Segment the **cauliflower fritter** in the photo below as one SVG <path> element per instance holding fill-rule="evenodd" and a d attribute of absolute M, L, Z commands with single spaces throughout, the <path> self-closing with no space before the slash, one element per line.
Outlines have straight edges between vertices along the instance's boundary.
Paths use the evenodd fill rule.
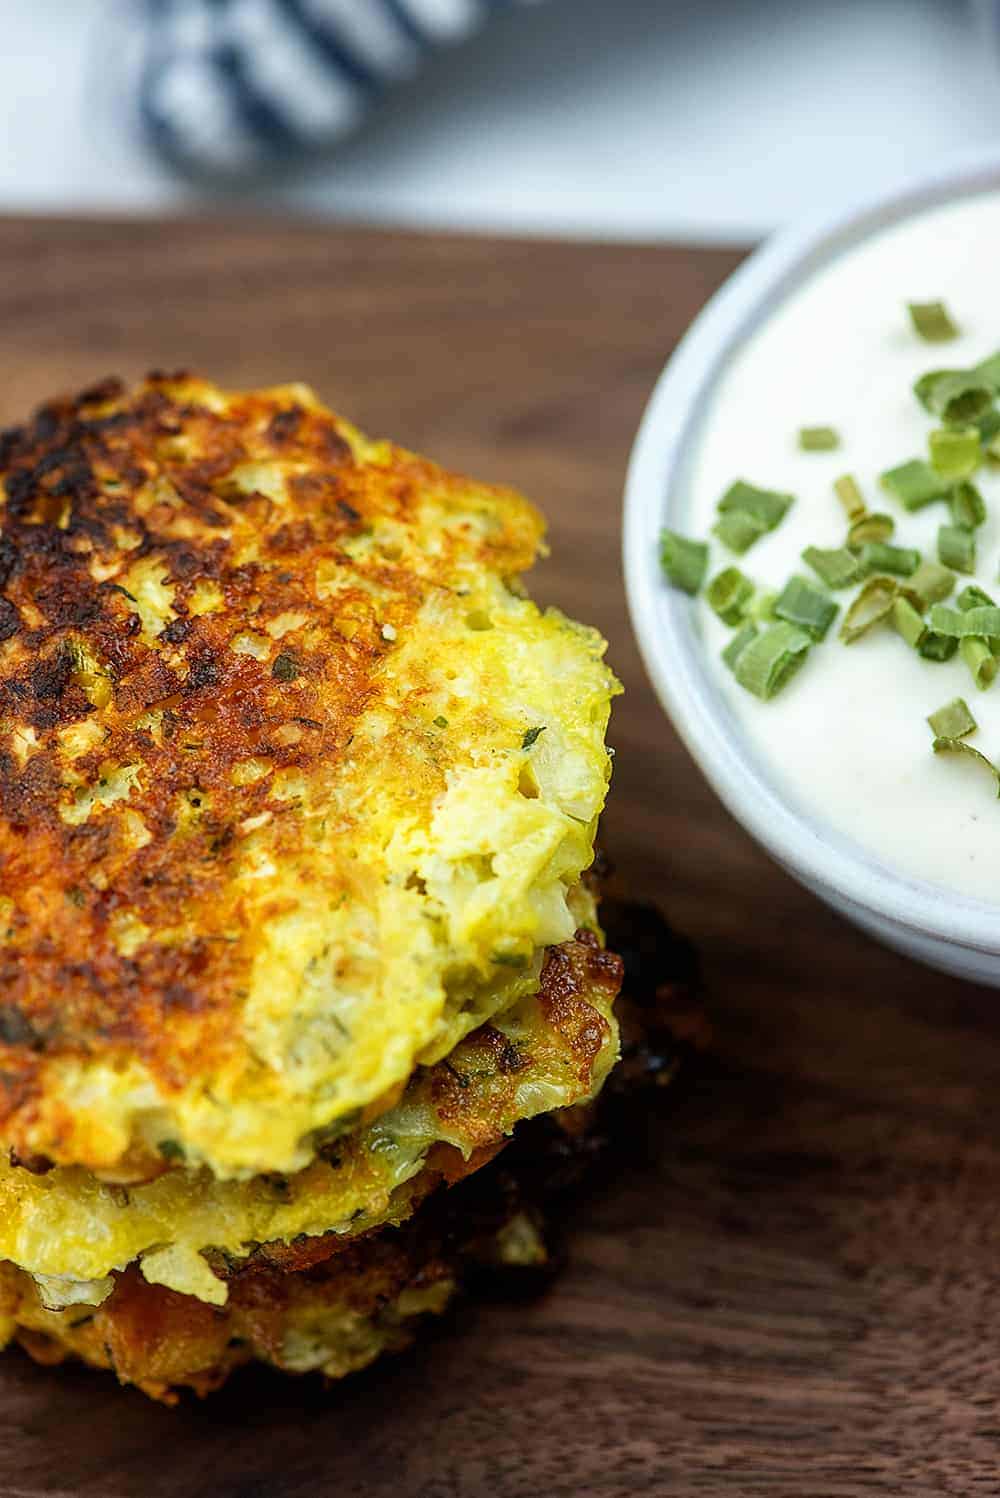
<path fill-rule="evenodd" d="M 598 635 L 528 601 L 517 579 L 542 545 L 539 514 L 515 493 L 461 479 L 386 442 L 370 443 L 298 385 L 239 395 L 184 376 L 152 378 L 130 395 L 113 382 L 45 408 L 0 443 L 0 1137 L 23 1157 L 85 1167 L 112 1181 L 141 1180 L 178 1161 L 228 1179 L 304 1169 L 322 1141 L 392 1106 L 415 1066 L 441 1059 L 472 1029 L 536 989 L 544 948 L 573 937 L 572 891 L 589 862 L 610 768 L 603 740 L 614 683 Z"/>
<path fill-rule="evenodd" d="M 611 768 L 604 736 L 616 684 L 597 633 L 530 602 L 518 578 L 542 548 L 541 517 L 513 491 L 472 483 L 386 442 L 370 442 L 299 385 L 235 395 L 181 374 L 151 377 L 132 394 L 113 381 L 41 409 L 28 425 L 0 434 L 0 1150 L 0 1344 L 14 1336 L 41 1360 L 77 1355 L 163 1398 L 183 1384 L 205 1393 L 248 1358 L 339 1376 L 404 1342 L 420 1315 L 443 1308 L 454 1284 L 454 1257 L 435 1248 L 433 1197 L 493 1159 L 521 1122 L 558 1110 L 587 1109 L 618 1056 L 619 959 L 604 951 L 587 874 Z"/>

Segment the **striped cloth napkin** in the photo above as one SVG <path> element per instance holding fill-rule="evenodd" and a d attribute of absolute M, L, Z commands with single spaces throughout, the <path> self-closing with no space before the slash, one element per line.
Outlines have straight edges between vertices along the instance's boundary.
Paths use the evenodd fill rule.
<path fill-rule="evenodd" d="M 356 129 L 375 100 L 397 81 L 414 75 L 429 52 L 469 35 L 500 8 L 533 0 L 145 0 L 143 14 L 146 30 L 139 102 L 145 127 L 159 151 L 187 170 L 234 177 L 320 150 Z"/>

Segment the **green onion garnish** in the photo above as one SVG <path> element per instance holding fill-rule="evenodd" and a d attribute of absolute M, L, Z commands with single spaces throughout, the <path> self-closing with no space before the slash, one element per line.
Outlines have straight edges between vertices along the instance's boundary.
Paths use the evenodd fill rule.
<path fill-rule="evenodd" d="M 958 640 L 952 636 L 940 634 L 928 629 L 917 648 L 921 657 L 934 662 L 944 662 L 950 660 L 955 654 L 958 648 Z"/>
<path fill-rule="evenodd" d="M 790 623 L 779 622 L 770 626 L 746 644 L 737 657 L 734 669 L 736 680 L 746 689 L 763 700 L 769 700 L 781 689 L 805 660 L 811 644 L 809 634 Z"/>
<path fill-rule="evenodd" d="M 952 593 L 955 583 L 955 575 L 951 570 L 932 560 L 924 560 L 908 580 L 907 593 L 916 595 L 915 602 L 918 607 L 925 610 L 932 603 L 941 602 Z"/>
<path fill-rule="evenodd" d="M 836 429 L 828 426 L 799 428 L 798 439 L 799 447 L 804 451 L 829 451 L 840 447 L 840 438 Z"/>
<path fill-rule="evenodd" d="M 937 736 L 933 742 L 933 749 L 935 753 L 959 753 L 972 758 L 986 767 L 994 778 L 998 797 L 1000 797 L 1000 772 L 994 764 L 984 755 L 960 738 L 945 736 Z"/>
<path fill-rule="evenodd" d="M 947 484 L 928 463 L 920 459 L 912 459 L 880 474 L 880 483 L 899 500 L 908 511 L 915 511 L 934 501 L 945 497 L 947 493 Z"/>
<path fill-rule="evenodd" d="M 941 414 L 935 399 L 935 394 L 941 382 L 964 372 L 950 369 L 935 369 L 926 372 L 915 381 L 913 391 L 919 401 L 933 415 Z"/>
<path fill-rule="evenodd" d="M 1000 393 L 1000 351 L 977 363 L 972 372 L 980 376 L 991 388 L 996 393 Z"/>
<path fill-rule="evenodd" d="M 777 527 L 793 501 L 793 496 L 760 488 L 738 479 L 730 486 L 718 504 L 719 518 L 713 528 L 716 535 L 731 549 L 739 553 L 745 552 L 761 535 Z"/>
<path fill-rule="evenodd" d="M 959 640 L 959 650 L 978 690 L 986 690 L 995 680 L 1000 663 L 986 639 L 971 636 Z"/>
<path fill-rule="evenodd" d="M 928 716 L 926 720 L 936 737 L 960 739 L 976 731 L 978 726 L 965 701 L 960 698 L 955 698 Z"/>
<path fill-rule="evenodd" d="M 960 651 L 977 687 L 984 691 L 995 680 L 1000 663 L 996 657 L 1000 647 L 1000 610 L 983 590 L 973 584 L 963 589 L 956 601 L 958 609 L 949 609 L 937 604 L 931 612 L 931 623 L 940 635 L 959 639 Z"/>
<path fill-rule="evenodd" d="M 739 554 L 743 554 L 768 531 L 768 527 L 755 516 L 742 512 L 730 512 L 719 517 L 712 528 L 713 532 L 728 549 Z"/>
<path fill-rule="evenodd" d="M 775 617 L 806 631 L 816 642 L 824 638 L 838 612 L 838 605 L 806 579 L 793 575 L 774 604 Z"/>
<path fill-rule="evenodd" d="M 921 644 L 927 632 L 927 627 L 921 614 L 905 596 L 901 594 L 895 598 L 892 609 L 891 620 L 897 631 L 910 646 L 915 649 Z"/>
<path fill-rule="evenodd" d="M 705 598 L 716 614 L 728 625 L 735 626 L 741 622 L 755 591 L 754 583 L 735 567 L 728 567 L 714 577 L 706 589 Z"/>
<path fill-rule="evenodd" d="M 951 525 L 941 525 L 938 531 L 937 551 L 940 562 L 958 572 L 970 574 L 975 572 L 976 550 L 975 533 L 959 526 Z"/>
<path fill-rule="evenodd" d="M 1000 639 L 1000 607 L 990 604 L 980 604 L 964 609 L 954 609 L 942 604 L 936 604 L 930 609 L 929 626 L 937 632 L 958 638 L 975 637 L 986 639 Z"/>
<path fill-rule="evenodd" d="M 995 393 L 988 380 L 976 370 L 939 369 L 927 372 L 916 381 L 913 391 L 928 411 L 950 425 L 977 423 L 986 416 L 993 402 Z"/>
<path fill-rule="evenodd" d="M 959 336 L 959 331 L 942 300 L 923 303 L 908 302 L 907 306 L 914 329 L 921 338 L 928 342 L 940 342 L 949 341 Z"/>
<path fill-rule="evenodd" d="M 663 529 L 660 539 L 660 564 L 665 575 L 672 585 L 692 595 L 697 594 L 703 583 L 708 566 L 709 549 L 706 543 L 691 540 L 669 529 Z"/>
<path fill-rule="evenodd" d="M 963 615 L 961 611 L 938 603 L 931 608 L 929 618 L 930 628 L 936 632 L 956 638 L 960 638 L 965 632 L 963 628 Z"/>
<path fill-rule="evenodd" d="M 961 631 L 961 636 L 974 636 L 986 639 L 1000 641 L 1000 608 L 990 604 L 977 604 L 963 610 L 959 615 L 965 627 Z"/>
<path fill-rule="evenodd" d="M 780 523 L 794 499 L 792 495 L 759 488 L 742 480 L 737 480 L 729 488 L 718 503 L 719 513 L 736 512 L 753 515 L 761 521 L 769 531 Z"/>
<path fill-rule="evenodd" d="M 974 427 L 946 427 L 932 431 L 928 438 L 930 461 L 936 473 L 947 480 L 954 481 L 969 478 L 979 466 L 981 461 L 980 432 Z"/>
<path fill-rule="evenodd" d="M 847 644 L 853 643 L 875 626 L 889 617 L 898 593 L 898 586 L 894 579 L 885 577 L 874 577 L 867 580 L 848 608 L 840 630 L 840 639 Z"/>
<path fill-rule="evenodd" d="M 721 653 L 721 658 L 731 671 L 735 671 L 737 661 L 749 643 L 757 637 L 758 631 L 753 623 L 747 622 L 742 627 L 731 639 Z"/>
<path fill-rule="evenodd" d="M 853 553 L 846 548 L 823 549 L 810 546 L 803 551 L 802 558 L 816 573 L 828 588 L 835 589 L 844 588 L 860 580 L 862 574 L 857 559 Z"/>
<path fill-rule="evenodd" d="M 851 524 L 848 531 L 846 544 L 851 550 L 856 550 L 868 543 L 876 543 L 888 541 L 894 533 L 895 522 L 892 516 L 877 512 L 864 514 Z"/>
<path fill-rule="evenodd" d="M 953 524 L 967 530 L 972 530 L 983 524 L 987 517 L 986 505 L 978 488 L 968 480 L 954 484 L 949 500 Z"/>
<path fill-rule="evenodd" d="M 980 418 L 976 422 L 976 426 L 979 433 L 981 443 L 989 450 L 992 442 L 1000 432 L 1000 411 L 992 407 Z"/>
<path fill-rule="evenodd" d="M 968 611 L 976 608 L 993 606 L 995 600 L 983 590 L 973 583 L 965 586 L 956 598 L 956 606 L 963 611 Z"/>
<path fill-rule="evenodd" d="M 758 623 L 771 622 L 774 617 L 774 605 L 779 594 L 773 590 L 758 588 L 755 592 L 746 610 L 748 618 Z"/>
<path fill-rule="evenodd" d="M 876 573 L 887 573 L 899 576 L 909 577 L 915 572 L 921 560 L 919 552 L 913 549 L 899 547 L 882 542 L 871 541 L 866 543 L 861 547 L 858 560 L 860 568 L 865 575 Z"/>
<path fill-rule="evenodd" d="M 867 507 L 860 489 L 855 478 L 849 474 L 838 477 L 834 482 L 833 487 L 850 521 L 854 521 L 864 514 Z"/>

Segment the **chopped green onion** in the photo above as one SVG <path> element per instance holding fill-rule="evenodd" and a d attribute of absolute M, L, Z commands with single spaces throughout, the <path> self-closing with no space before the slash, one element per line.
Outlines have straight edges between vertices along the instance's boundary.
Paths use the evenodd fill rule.
<path fill-rule="evenodd" d="M 737 567 L 727 567 L 709 583 L 705 593 L 706 601 L 723 622 L 731 626 L 736 626 L 742 621 L 748 605 L 754 594 L 754 584 Z"/>
<path fill-rule="evenodd" d="M 976 687 L 980 690 L 986 690 L 995 680 L 1000 662 L 985 639 L 971 636 L 960 640 L 959 649 L 963 659 L 971 674 Z"/>
<path fill-rule="evenodd" d="M 987 379 L 976 370 L 939 369 L 927 372 L 916 381 L 913 391 L 928 411 L 950 425 L 963 425 L 977 422 L 986 416 L 993 402 L 995 393 Z"/>
<path fill-rule="evenodd" d="M 804 661 L 810 648 L 810 637 L 806 632 L 787 622 L 779 622 L 772 625 L 750 641 L 740 653 L 734 667 L 736 679 L 745 689 L 764 700 L 769 700 L 783 687 Z"/>
<path fill-rule="evenodd" d="M 1000 636 L 989 633 L 990 629 L 996 627 L 996 611 L 992 599 L 982 590 L 975 586 L 968 586 L 959 596 L 956 602 L 966 618 L 970 618 L 977 637 L 982 639 L 989 647 L 993 655 L 1000 656 Z"/>
<path fill-rule="evenodd" d="M 941 525 L 938 531 L 937 551 L 940 562 L 958 572 L 970 574 L 975 572 L 976 548 L 975 533 L 955 525 Z"/>
<path fill-rule="evenodd" d="M 914 329 L 921 338 L 928 342 L 940 342 L 949 341 L 959 336 L 959 331 L 942 300 L 923 303 L 908 302 L 907 306 Z"/>
<path fill-rule="evenodd" d="M 942 604 L 935 604 L 930 611 L 930 627 L 938 633 L 952 635 L 957 638 L 976 637 L 987 639 L 1000 639 L 1000 607 L 993 605 L 977 605 L 964 609 L 954 609 Z"/>
<path fill-rule="evenodd" d="M 881 542 L 867 542 L 861 548 L 859 556 L 859 566 L 864 574 L 883 573 L 909 577 L 916 571 L 921 559 L 918 551 Z"/>
<path fill-rule="evenodd" d="M 854 642 L 876 625 L 890 617 L 898 592 L 898 586 L 894 579 L 885 577 L 874 577 L 867 580 L 848 608 L 840 630 L 840 638 L 846 645 Z"/>
<path fill-rule="evenodd" d="M 271 668 L 271 677 L 283 682 L 288 682 L 296 679 L 301 673 L 301 667 L 293 655 L 287 651 L 283 651 L 276 656 Z"/>
<path fill-rule="evenodd" d="M 970 632 L 964 628 L 964 616 L 962 611 L 940 604 L 936 604 L 930 609 L 929 622 L 931 629 L 938 633 L 951 636 L 957 639 Z"/>
<path fill-rule="evenodd" d="M 758 631 L 753 623 L 747 622 L 732 638 L 721 653 L 721 658 L 731 671 L 735 671 L 737 661 L 749 643 L 757 637 Z"/>
<path fill-rule="evenodd" d="M 774 590 L 758 588 L 750 602 L 746 612 L 749 618 L 759 623 L 772 621 L 774 617 L 774 605 L 779 594 Z"/>
<path fill-rule="evenodd" d="M 802 553 L 802 558 L 817 574 L 828 588 L 837 589 L 849 586 L 860 580 L 861 574 L 857 559 L 851 551 L 846 548 L 823 549 L 814 547 L 807 547 Z"/>
<path fill-rule="evenodd" d="M 795 497 L 789 494 L 762 489 L 738 479 L 729 488 L 718 503 L 719 513 L 737 512 L 754 516 L 762 521 L 768 530 L 774 529 L 784 517 Z"/>
<path fill-rule="evenodd" d="M 928 716 L 926 720 L 937 738 L 947 738 L 960 739 L 976 731 L 978 726 L 966 702 L 961 698 L 955 698 Z"/>
<path fill-rule="evenodd" d="M 521 744 L 522 749 L 526 750 L 532 747 L 537 741 L 542 733 L 545 732 L 545 725 L 528 728 L 523 734 Z"/>
<path fill-rule="evenodd" d="M 1000 797 L 1000 772 L 994 764 L 984 755 L 960 738 L 945 736 L 937 736 L 933 742 L 933 749 L 935 753 L 959 753 L 972 758 L 986 767 L 991 773 L 994 778 L 998 797 Z"/>
<path fill-rule="evenodd" d="M 960 615 L 965 627 L 960 633 L 964 636 L 968 635 L 993 640 L 1000 640 L 1000 608 L 990 604 L 977 604 L 962 611 Z"/>
<path fill-rule="evenodd" d="M 921 403 L 931 414 L 936 415 L 940 414 L 935 398 L 935 394 L 942 381 L 953 378 L 957 375 L 961 375 L 963 371 L 947 369 L 933 369 L 926 372 L 915 381 L 913 388 L 913 392 Z"/>
<path fill-rule="evenodd" d="M 878 543 L 888 541 L 894 533 L 895 522 L 892 516 L 877 512 L 863 514 L 850 525 L 847 536 L 847 545 L 851 550 L 858 549 L 870 542 Z"/>
<path fill-rule="evenodd" d="M 973 372 L 980 376 L 996 393 L 1000 393 L 1000 351 L 976 364 Z"/>
<path fill-rule="evenodd" d="M 949 500 L 953 524 L 967 530 L 972 530 L 983 524 L 987 517 L 986 505 L 978 488 L 970 482 L 962 481 L 954 485 Z"/>
<path fill-rule="evenodd" d="M 824 638 L 838 612 L 838 605 L 810 582 L 800 577 L 793 576 L 782 591 L 774 605 L 775 616 L 806 631 L 816 642 Z"/>
<path fill-rule="evenodd" d="M 1000 410 L 991 407 L 981 418 L 975 420 L 981 443 L 989 450 L 991 443 L 1000 433 Z"/>
<path fill-rule="evenodd" d="M 936 662 L 944 662 L 950 660 L 958 650 L 958 641 L 953 636 L 943 635 L 929 629 L 917 648 L 920 656 L 925 659 Z"/>
<path fill-rule="evenodd" d="M 908 511 L 915 511 L 934 501 L 945 497 L 947 493 L 947 484 L 928 463 L 920 459 L 912 459 L 880 474 L 880 483 L 898 499 Z"/>
<path fill-rule="evenodd" d="M 834 428 L 827 426 L 805 427 L 799 429 L 798 438 L 799 447 L 804 451 L 829 451 L 840 447 L 840 440 L 838 432 Z"/>
<path fill-rule="evenodd" d="M 969 427 L 946 427 L 931 431 L 928 438 L 930 460 L 935 472 L 943 478 L 953 481 L 969 478 L 981 464 L 981 453 L 979 431 L 975 426 Z"/>
<path fill-rule="evenodd" d="M 697 594 L 702 585 L 708 567 L 709 549 L 706 543 L 691 540 L 669 529 L 664 529 L 660 538 L 660 561 L 662 570 L 671 584 L 692 595 Z"/>
<path fill-rule="evenodd" d="M 924 560 L 908 581 L 908 592 L 916 594 L 923 608 L 947 598 L 953 590 L 955 582 L 954 572 L 932 560 Z"/>
<path fill-rule="evenodd" d="M 992 607 L 995 601 L 983 590 L 974 584 L 965 586 L 957 597 L 956 602 L 957 607 L 964 612 L 981 607 Z"/>
<path fill-rule="evenodd" d="M 926 635 L 927 627 L 921 614 L 905 596 L 899 595 L 894 600 L 891 617 L 893 624 L 897 631 L 911 648 L 918 648 Z"/>
<path fill-rule="evenodd" d="M 743 554 L 768 531 L 768 527 L 755 516 L 741 512 L 730 512 L 719 517 L 711 529 L 727 548 L 739 554 Z"/>
<path fill-rule="evenodd" d="M 835 480 L 833 486 L 836 494 L 846 512 L 849 520 L 854 521 L 866 512 L 866 504 L 856 480 L 852 475 L 847 474 L 839 477 Z"/>

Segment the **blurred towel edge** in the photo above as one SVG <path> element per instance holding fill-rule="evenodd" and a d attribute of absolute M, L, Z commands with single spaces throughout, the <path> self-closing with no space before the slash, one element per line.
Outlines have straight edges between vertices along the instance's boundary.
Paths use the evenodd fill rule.
<path fill-rule="evenodd" d="M 235 180 L 323 152 L 357 131 L 376 102 L 393 86 L 417 74 L 426 58 L 437 49 L 460 42 L 501 10 L 544 0 L 142 0 L 133 23 L 143 28 L 138 94 L 140 118 L 146 137 L 163 157 L 185 173 Z"/>

